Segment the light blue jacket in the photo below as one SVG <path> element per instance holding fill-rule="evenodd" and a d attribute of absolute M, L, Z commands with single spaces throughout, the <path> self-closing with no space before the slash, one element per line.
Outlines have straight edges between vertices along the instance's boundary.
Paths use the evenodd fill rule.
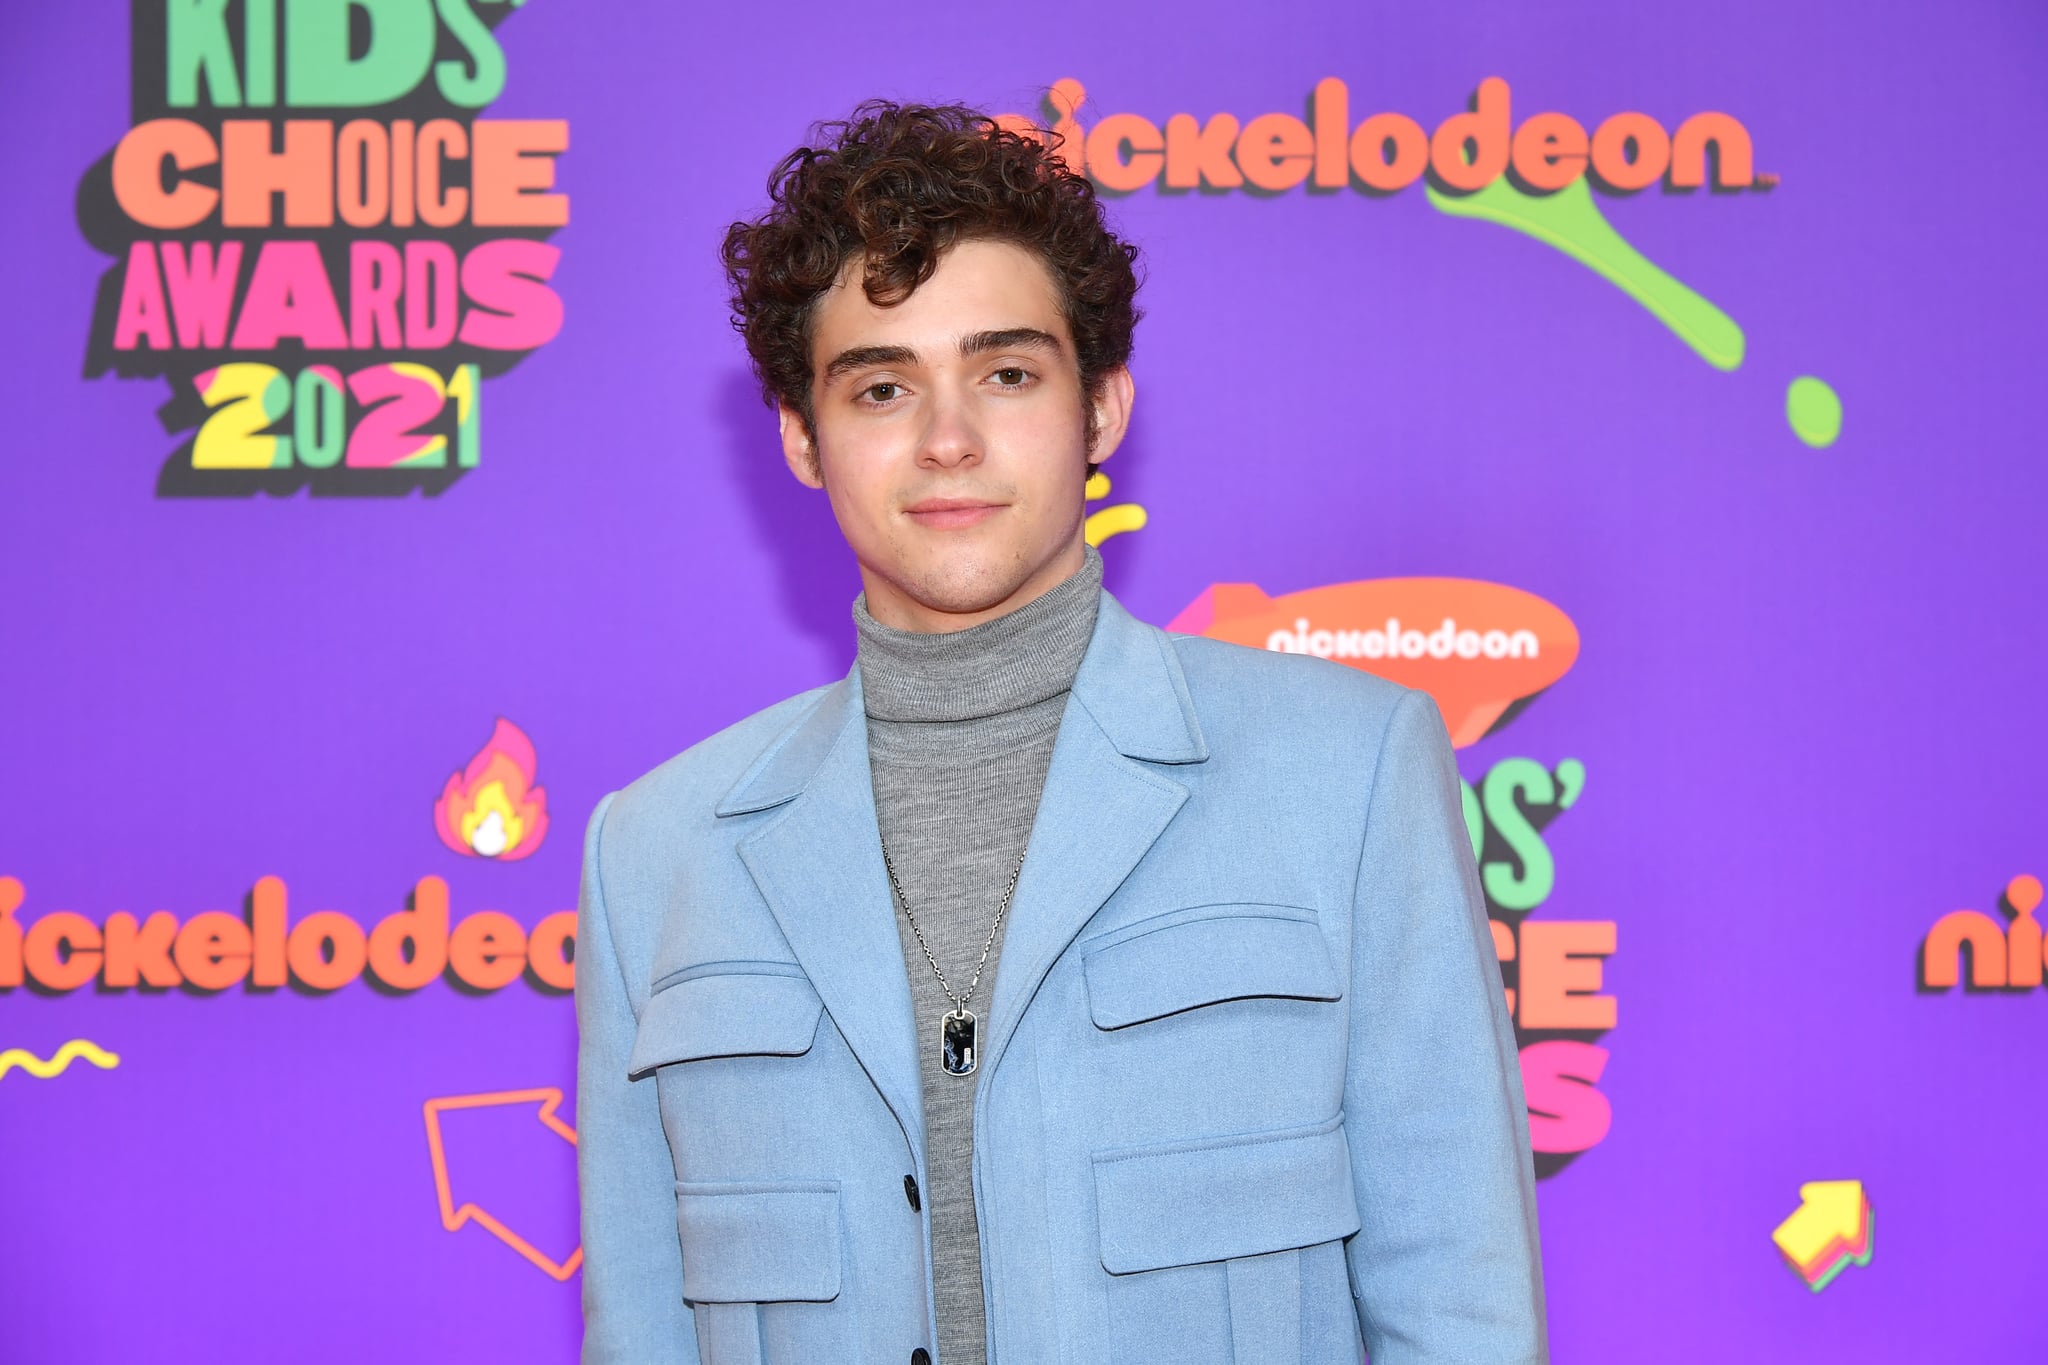
<path fill-rule="evenodd" d="M 1430 697 L 1332 663 L 1166 633 L 1136 620 L 1106 594 L 1059 731 L 985 1015 L 975 1102 L 974 1172 L 991 1362 L 1357 1362 L 1533 1362 L 1546 1358 L 1532 1168 L 1517 1056 L 1444 726 Z M 931 1020 L 917 1028 L 877 835 L 858 671 L 770 708 L 693 747 L 600 804 L 589 826 L 577 943 L 578 1089 L 587 1361 L 902 1365 L 934 1347 L 928 1223 L 905 1184 L 927 1185 L 917 1048 L 936 1045 Z"/>

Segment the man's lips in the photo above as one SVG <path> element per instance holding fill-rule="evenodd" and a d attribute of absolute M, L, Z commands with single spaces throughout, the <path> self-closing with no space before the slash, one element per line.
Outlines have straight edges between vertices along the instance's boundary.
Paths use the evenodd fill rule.
<path fill-rule="evenodd" d="M 929 498 L 911 505 L 905 509 L 906 514 L 921 526 L 931 529 L 957 529 L 976 525 L 1002 509 L 1003 504 L 968 498 Z"/>

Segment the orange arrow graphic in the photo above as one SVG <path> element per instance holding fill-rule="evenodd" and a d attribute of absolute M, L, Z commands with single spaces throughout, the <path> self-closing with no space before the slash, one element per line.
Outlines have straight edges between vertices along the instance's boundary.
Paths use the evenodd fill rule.
<path fill-rule="evenodd" d="M 583 1255 L 580 1245 L 562 1262 L 557 1263 L 473 1201 L 454 1205 L 439 1117 L 443 1111 L 496 1106 L 538 1104 L 538 1120 L 571 1145 L 577 1144 L 577 1132 L 555 1116 L 563 1097 L 561 1090 L 552 1087 L 428 1099 L 423 1108 L 441 1220 L 445 1229 L 454 1232 L 470 1221 L 476 1222 L 556 1281 L 566 1281 L 582 1265 Z"/>

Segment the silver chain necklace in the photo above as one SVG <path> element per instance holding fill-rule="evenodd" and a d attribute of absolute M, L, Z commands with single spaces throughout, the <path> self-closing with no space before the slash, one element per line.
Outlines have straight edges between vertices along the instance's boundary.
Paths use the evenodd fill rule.
<path fill-rule="evenodd" d="M 887 875 L 913 933 L 944 993 L 956 1008 L 942 1016 L 940 1031 L 940 1057 L 942 1069 L 953 1076 L 967 1076 L 974 1072 L 978 1064 L 978 1019 L 967 1007 L 977 988 L 989 955 L 998 936 L 1015 887 L 1020 876 L 1024 858 L 1022 853 L 1008 880 L 965 996 L 955 994 L 920 930 L 888 854 L 885 838 L 880 842 Z"/>

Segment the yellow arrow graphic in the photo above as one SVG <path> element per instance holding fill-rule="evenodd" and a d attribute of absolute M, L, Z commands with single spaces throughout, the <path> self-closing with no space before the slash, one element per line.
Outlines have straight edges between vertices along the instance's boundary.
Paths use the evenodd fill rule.
<path fill-rule="evenodd" d="M 1800 1186 L 1801 1205 L 1774 1229 L 1772 1239 L 1791 1266 L 1818 1292 L 1848 1263 L 1867 1264 L 1870 1257 L 1873 1215 L 1860 1180 L 1806 1182 Z"/>

